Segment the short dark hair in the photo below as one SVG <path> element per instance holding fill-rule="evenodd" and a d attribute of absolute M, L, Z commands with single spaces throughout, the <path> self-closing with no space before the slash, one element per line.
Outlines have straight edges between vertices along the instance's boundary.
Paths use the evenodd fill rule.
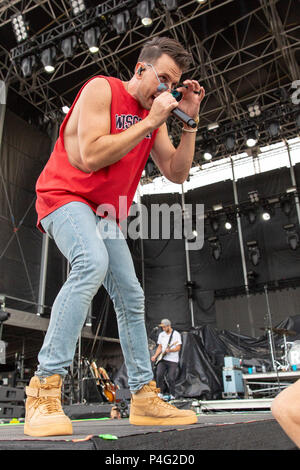
<path fill-rule="evenodd" d="M 187 70 L 191 63 L 192 59 L 191 53 L 187 52 L 181 44 L 174 39 L 167 37 L 155 37 L 145 43 L 142 49 L 138 58 L 138 62 L 146 61 L 155 63 L 156 60 L 164 54 L 166 54 L 172 58 L 178 66 L 183 72 Z"/>

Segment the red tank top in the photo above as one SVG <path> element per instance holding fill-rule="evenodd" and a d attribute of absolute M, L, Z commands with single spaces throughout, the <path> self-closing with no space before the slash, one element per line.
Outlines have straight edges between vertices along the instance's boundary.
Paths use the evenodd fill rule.
<path fill-rule="evenodd" d="M 143 119 L 149 114 L 125 89 L 120 79 L 111 77 L 97 76 L 87 81 L 80 90 L 75 99 L 59 130 L 59 135 L 52 153 L 37 181 L 36 186 L 37 199 L 36 206 L 38 217 L 37 226 L 40 230 L 44 231 L 40 223 L 42 219 L 58 208 L 72 201 L 80 201 L 89 205 L 96 214 L 98 206 L 109 204 L 113 206 L 116 214 L 117 221 L 124 220 L 127 216 L 145 165 L 157 134 L 157 129 L 146 137 L 126 155 L 117 162 L 95 172 L 86 173 L 72 166 L 69 162 L 64 145 L 63 133 L 68 120 L 77 101 L 83 89 L 89 81 L 98 77 L 105 78 L 109 83 L 112 91 L 111 112 L 111 134 L 116 134 L 123 131 L 135 123 Z M 127 196 L 121 199 L 121 205 L 119 196 Z"/>

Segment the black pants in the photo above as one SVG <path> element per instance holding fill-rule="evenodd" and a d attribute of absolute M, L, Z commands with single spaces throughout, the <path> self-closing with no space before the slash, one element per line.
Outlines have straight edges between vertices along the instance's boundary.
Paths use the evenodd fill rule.
<path fill-rule="evenodd" d="M 177 369 L 177 362 L 174 362 L 165 360 L 161 360 L 158 364 L 157 366 L 156 373 L 156 379 L 157 385 L 160 389 L 163 394 L 165 389 L 164 378 L 164 377 L 167 372 L 167 379 L 169 387 L 169 393 L 173 396 L 175 397 L 175 385 Z"/>

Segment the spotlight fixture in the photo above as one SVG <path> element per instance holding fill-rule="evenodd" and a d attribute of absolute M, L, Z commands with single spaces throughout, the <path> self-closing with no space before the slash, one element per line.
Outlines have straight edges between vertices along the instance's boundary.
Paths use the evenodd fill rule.
<path fill-rule="evenodd" d="M 299 240 L 299 236 L 295 229 L 295 225 L 293 224 L 288 224 L 283 227 L 286 232 L 287 242 L 290 248 L 294 251 L 298 248 L 300 239 Z"/>
<path fill-rule="evenodd" d="M 260 106 L 257 104 L 253 105 L 248 106 L 248 108 L 249 116 L 252 117 L 259 116 L 261 113 Z"/>
<path fill-rule="evenodd" d="M 80 14 L 81 13 L 86 10 L 85 0 L 71 0 L 71 4 L 73 15 L 76 16 Z"/>
<path fill-rule="evenodd" d="M 232 228 L 232 223 L 228 220 L 227 219 L 224 225 L 226 229 L 227 230 L 231 230 Z"/>
<path fill-rule="evenodd" d="M 218 122 L 215 122 L 207 125 L 207 130 L 210 131 L 215 130 L 219 128 L 219 126 Z"/>
<path fill-rule="evenodd" d="M 171 11 L 177 9 L 178 5 L 176 4 L 178 3 L 177 0 L 162 0 L 162 4 L 165 6 L 168 11 Z"/>
<path fill-rule="evenodd" d="M 126 10 L 122 12 L 117 14 L 112 17 L 112 24 L 117 34 L 122 34 L 126 32 L 127 28 L 127 24 L 129 20 L 130 16 L 129 12 L 130 11 Z"/>
<path fill-rule="evenodd" d="M 256 241 L 250 241 L 252 242 L 247 242 L 248 252 L 249 258 L 251 262 L 254 266 L 256 266 L 258 265 L 261 258 L 260 251 L 259 249 Z"/>
<path fill-rule="evenodd" d="M 73 35 L 71 36 L 66 38 L 62 40 L 61 45 L 61 50 L 64 56 L 64 58 L 69 58 L 73 56 L 74 54 L 74 49 L 76 48 L 77 44 L 77 39 L 75 35 Z"/>
<path fill-rule="evenodd" d="M 251 270 L 252 271 L 247 272 L 247 278 L 249 282 L 249 284 L 253 286 L 254 283 L 255 285 L 256 280 L 258 276 L 258 275 L 255 271 Z"/>
<path fill-rule="evenodd" d="M 232 151 L 234 150 L 236 143 L 236 138 L 234 134 L 229 134 L 231 135 L 227 135 L 225 139 L 225 144 L 227 151 L 231 152 Z"/>
<path fill-rule="evenodd" d="M 210 237 L 208 240 L 210 244 L 211 252 L 212 256 L 217 262 L 220 258 L 222 253 L 222 247 L 220 242 L 218 238 L 216 237 Z"/>
<path fill-rule="evenodd" d="M 216 152 L 216 141 L 213 139 L 210 140 L 205 142 L 203 149 L 203 156 L 206 161 L 208 161 L 212 159 L 215 156 Z"/>
<path fill-rule="evenodd" d="M 280 122 L 277 120 L 272 120 L 274 121 L 270 121 L 267 125 L 267 130 L 269 134 L 270 137 L 277 137 L 280 133 Z"/>
<path fill-rule="evenodd" d="M 20 13 L 19 13 L 15 15 L 11 18 L 13 30 L 17 41 L 19 44 L 27 39 L 28 39 L 28 26 L 25 22 L 24 16 Z"/>
<path fill-rule="evenodd" d="M 88 47 L 90 52 L 93 54 L 97 53 L 99 50 L 98 44 L 98 40 L 100 36 L 100 29 L 97 27 L 92 27 L 84 32 L 84 41 L 85 43 Z"/>
<path fill-rule="evenodd" d="M 68 106 L 64 105 L 63 107 L 62 105 L 62 111 L 65 115 L 66 114 L 69 112 L 70 108 Z"/>
<path fill-rule="evenodd" d="M 137 6 L 137 15 L 141 20 L 142 24 L 145 26 L 151 26 L 152 24 L 151 12 L 154 8 L 155 4 L 154 5 L 154 0 L 144 0 L 140 2 L 139 2 Z"/>
<path fill-rule="evenodd" d="M 35 56 L 29 56 L 24 58 L 23 57 L 21 64 L 21 68 L 24 78 L 27 78 L 31 76 L 34 69 L 37 63 L 36 60 Z"/>
<path fill-rule="evenodd" d="M 55 69 L 54 65 L 55 65 L 56 54 L 56 50 L 54 46 L 51 47 L 46 49 L 41 53 L 41 61 L 44 67 L 44 70 L 48 73 L 53 73 Z"/>
<path fill-rule="evenodd" d="M 281 202 L 280 205 L 282 210 L 285 215 L 289 216 L 293 208 L 292 202 L 290 198 L 291 197 L 285 197 L 281 198 Z"/>
<path fill-rule="evenodd" d="M 266 221 L 269 221 L 271 218 L 271 214 L 269 210 L 265 209 L 262 214 L 262 219 Z"/>
<path fill-rule="evenodd" d="M 253 191 L 248 192 L 248 196 L 252 204 L 253 203 L 259 202 L 259 200 L 258 191 L 255 190 Z"/>
<path fill-rule="evenodd" d="M 220 226 L 219 221 L 217 217 L 211 217 L 210 220 L 210 224 L 213 231 L 216 232 L 218 231 Z"/>
<path fill-rule="evenodd" d="M 257 144 L 258 140 L 258 131 L 255 129 L 251 129 L 253 130 L 249 130 L 246 134 L 246 145 L 249 147 L 253 147 Z"/>
<path fill-rule="evenodd" d="M 255 223 L 256 219 L 256 212 L 253 210 L 251 209 L 247 211 L 246 215 L 249 222 L 251 224 Z"/>

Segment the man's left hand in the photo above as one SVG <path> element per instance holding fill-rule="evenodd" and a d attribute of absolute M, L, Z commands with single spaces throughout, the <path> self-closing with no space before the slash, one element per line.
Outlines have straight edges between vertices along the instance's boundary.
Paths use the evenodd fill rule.
<path fill-rule="evenodd" d="M 199 115 L 200 105 L 205 95 L 205 91 L 203 87 L 199 83 L 198 81 L 194 80 L 190 80 L 186 79 L 183 83 L 188 88 L 182 87 L 177 88 L 177 91 L 181 92 L 183 95 L 178 107 L 180 109 L 193 118 L 195 118 Z"/>

